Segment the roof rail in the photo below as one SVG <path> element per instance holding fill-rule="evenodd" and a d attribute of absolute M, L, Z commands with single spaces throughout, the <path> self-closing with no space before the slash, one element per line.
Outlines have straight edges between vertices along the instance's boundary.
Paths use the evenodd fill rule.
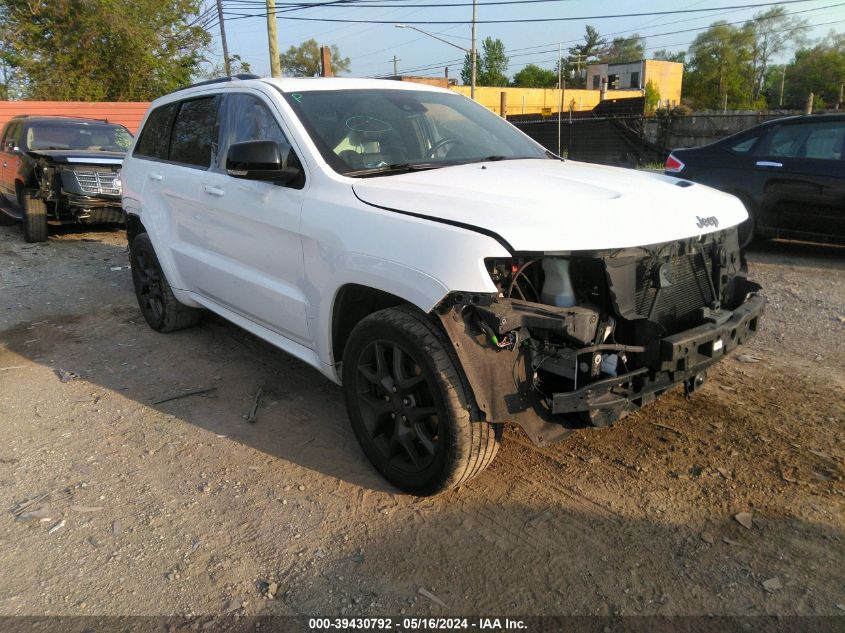
<path fill-rule="evenodd" d="M 98 122 L 109 123 L 107 118 L 88 117 L 84 116 L 63 114 L 17 114 L 10 118 L 45 118 L 49 119 L 54 118 L 64 118 L 85 121 L 94 121 Z"/>
<path fill-rule="evenodd" d="M 230 82 L 234 80 L 239 80 L 260 79 L 260 76 L 254 74 L 242 73 L 232 76 L 228 76 L 210 79 L 192 84 L 185 88 L 191 88 L 206 85 Z"/>

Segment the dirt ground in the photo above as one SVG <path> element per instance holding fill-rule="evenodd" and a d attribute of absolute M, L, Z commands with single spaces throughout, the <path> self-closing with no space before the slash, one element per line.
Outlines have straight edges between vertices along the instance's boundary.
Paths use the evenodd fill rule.
<path fill-rule="evenodd" d="M 135 304 L 123 231 L 61 230 L 40 246 L 24 244 L 17 227 L 0 227 L 0 550 L 0 615 L 107 614 L 487 614 L 831 614 L 845 613 L 845 249 L 772 242 L 750 253 L 751 277 L 762 283 L 770 300 L 760 336 L 713 370 L 706 387 L 689 402 L 677 391 L 608 429 L 580 431 L 564 444 L 536 449 L 518 429 L 509 429 L 495 464 L 469 485 L 439 497 L 420 499 L 396 493 L 367 464 L 348 426 L 340 390 L 312 369 L 233 326 L 210 316 L 195 328 L 166 336 L 148 329 Z M 254 425 L 244 421 L 259 387 L 266 394 Z M 213 388 L 210 393 L 154 404 L 186 389 Z M 265 596 L 268 583 L 276 583 L 275 600 Z"/>

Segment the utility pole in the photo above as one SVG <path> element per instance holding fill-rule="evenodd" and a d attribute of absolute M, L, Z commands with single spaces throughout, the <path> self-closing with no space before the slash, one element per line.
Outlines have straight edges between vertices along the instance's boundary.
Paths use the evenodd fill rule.
<path fill-rule="evenodd" d="M 779 107 L 782 107 L 783 103 L 784 91 L 785 79 L 786 65 L 783 66 L 782 73 L 782 77 L 781 81 L 780 88 Z"/>
<path fill-rule="evenodd" d="M 224 22 L 222 0 L 218 0 L 216 2 L 218 14 L 224 60 L 224 69 L 226 76 L 231 76 L 230 60 L 229 56 L 226 36 Z"/>
<path fill-rule="evenodd" d="M 840 82 L 839 92 L 839 96 L 837 104 L 835 108 L 837 111 L 841 109 L 843 101 L 843 97 L 845 97 L 845 81 Z"/>
<path fill-rule="evenodd" d="M 393 72 L 394 78 L 396 78 L 400 75 L 398 75 L 398 71 L 397 62 L 402 61 L 395 56 L 394 54 L 393 59 Z"/>
<path fill-rule="evenodd" d="M 477 19 L 477 0 L 473 0 L 472 9 L 471 45 L 471 98 L 475 100 L 475 94 L 477 71 L 477 56 L 476 31 L 477 27 L 476 23 Z"/>
<path fill-rule="evenodd" d="M 558 60 L 558 89 L 560 93 L 559 98 L 558 123 L 558 150 L 556 154 L 561 155 L 561 124 L 563 100 L 562 67 L 562 52 L 561 43 L 559 43 Z"/>
<path fill-rule="evenodd" d="M 280 55 L 279 57 L 277 26 L 275 0 L 266 0 L 267 8 L 267 26 L 269 50 L 271 76 L 275 78 L 280 78 L 281 74 Z"/>

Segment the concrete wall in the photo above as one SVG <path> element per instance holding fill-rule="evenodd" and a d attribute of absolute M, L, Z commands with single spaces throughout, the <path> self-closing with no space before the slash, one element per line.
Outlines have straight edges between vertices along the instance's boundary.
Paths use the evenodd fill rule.
<path fill-rule="evenodd" d="M 560 108 L 561 102 L 561 91 L 557 89 L 502 87 L 476 87 L 476 101 L 498 114 L 500 109 L 501 92 L 505 92 L 507 96 L 507 115 L 535 114 L 551 116 L 556 114 Z M 563 96 L 563 112 L 568 112 L 571 106 L 574 112 L 591 110 L 600 102 L 600 92 L 596 90 L 587 90 L 565 89 Z M 634 97 L 642 96 L 640 91 L 631 91 L 620 90 L 612 92 L 615 98 Z M 453 86 L 451 89 L 466 96 L 470 96 L 470 86 Z"/>
<path fill-rule="evenodd" d="M 106 119 L 110 122 L 122 124 L 134 134 L 137 130 L 149 105 L 147 102 L 66 102 L 44 101 L 0 101 L 0 129 L 12 117 L 19 114 L 36 115 L 61 115 L 87 118 Z"/>

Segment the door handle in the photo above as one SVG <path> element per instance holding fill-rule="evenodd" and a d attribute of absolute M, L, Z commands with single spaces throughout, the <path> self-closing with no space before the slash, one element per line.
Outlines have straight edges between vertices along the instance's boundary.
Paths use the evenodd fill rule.
<path fill-rule="evenodd" d="M 759 161 L 755 164 L 760 167 L 779 167 L 777 168 L 783 167 L 783 164 L 779 162 L 771 161 Z"/>
<path fill-rule="evenodd" d="M 162 174 L 152 172 L 148 174 L 149 179 L 156 181 L 163 181 L 163 178 Z"/>
<path fill-rule="evenodd" d="M 7 162 L 3 162 L 3 166 L 4 168 L 8 167 L 8 163 Z"/>
<path fill-rule="evenodd" d="M 225 193 L 225 191 L 221 189 L 211 186 L 207 185 L 203 187 L 203 191 L 208 194 L 214 196 L 218 197 L 222 197 Z"/>

